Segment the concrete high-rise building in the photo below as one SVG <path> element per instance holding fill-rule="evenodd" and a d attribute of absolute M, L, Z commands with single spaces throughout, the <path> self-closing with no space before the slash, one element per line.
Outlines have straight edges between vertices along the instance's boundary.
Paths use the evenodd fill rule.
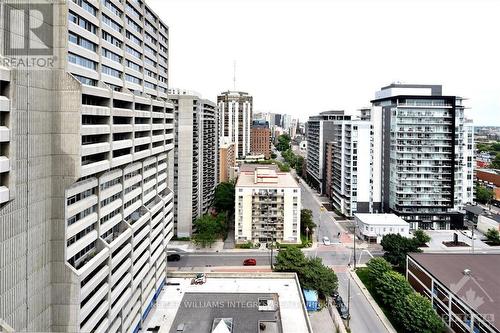
<path fill-rule="evenodd" d="M 217 96 L 217 101 L 219 109 L 219 137 L 229 137 L 230 141 L 235 143 L 235 154 L 237 158 L 244 158 L 250 151 L 250 128 L 253 117 L 252 115 L 253 101 L 252 96 L 245 92 L 235 91 L 226 91 Z"/>
<path fill-rule="evenodd" d="M 460 97 L 442 95 L 442 87 L 438 85 L 392 84 L 381 89 L 372 102 L 371 120 L 373 124 L 374 136 L 374 145 L 381 148 L 374 151 L 374 163 L 380 160 L 381 172 L 380 182 L 383 210 L 394 212 L 410 223 L 411 228 L 434 229 L 442 229 L 459 228 L 463 226 L 463 216 L 460 212 L 473 196 L 472 177 L 473 140 L 469 127 L 464 120 L 464 106 Z"/>
<path fill-rule="evenodd" d="M 36 17 L 43 20 L 43 29 L 55 29 L 42 36 L 55 35 L 54 43 L 44 44 L 53 47 L 52 67 L 34 69 L 3 61 L 0 70 L 0 144 L 1 148 L 0 207 L 0 319 L 17 331 L 137 332 L 163 285 L 166 277 L 166 246 L 173 234 L 173 168 L 174 126 L 173 105 L 167 101 L 168 63 L 168 28 L 143 1 L 75 1 L 48 2 L 43 9 L 54 14 Z M 23 34 L 20 39 L 40 46 L 41 40 L 25 27 L 29 25 L 26 19 L 11 20 L 9 26 L 0 27 L 0 53 L 7 49 L 3 36 L 12 33 Z M 2 0 L 0 12 L 14 14 L 13 10 L 27 11 L 21 2 L 6 3 Z M 30 9 L 40 8 L 30 1 Z M 27 58 L 34 57 L 35 50 Z"/>
<path fill-rule="evenodd" d="M 288 132 L 290 128 L 292 125 L 292 116 L 287 114 L 283 114 L 282 117 L 282 123 L 281 127 L 286 131 Z"/>
<path fill-rule="evenodd" d="M 278 172 L 270 167 L 259 166 L 246 170 L 244 165 L 238 177 L 235 189 L 235 242 L 240 243 L 250 242 L 264 244 L 272 242 L 289 243 L 300 243 L 300 226 L 301 192 L 300 188 L 293 176 L 289 173 Z"/>
<path fill-rule="evenodd" d="M 380 202 L 373 202 L 373 192 L 372 188 L 373 170 L 372 154 L 373 148 L 370 121 L 355 120 L 337 120 L 333 121 L 332 135 L 332 140 L 326 143 L 326 155 L 325 159 L 326 177 L 326 181 L 325 194 L 331 198 L 333 206 L 344 215 L 351 216 L 355 213 L 366 213 L 380 210 Z"/>
<path fill-rule="evenodd" d="M 198 218 L 207 212 L 212 203 L 218 176 L 218 157 L 217 108 L 215 103 L 201 98 L 197 93 L 184 90 L 172 89 L 168 98 L 173 101 L 175 113 L 175 135 L 174 164 L 175 168 L 174 185 L 174 225 L 176 237 L 192 237 L 192 223 Z"/>
<path fill-rule="evenodd" d="M 259 155 L 260 154 L 264 155 L 264 159 L 269 159 L 271 155 L 271 131 L 269 125 L 267 121 L 257 120 L 252 121 L 251 134 L 251 153 L 255 155 Z"/>
<path fill-rule="evenodd" d="M 236 169 L 235 144 L 227 138 L 221 138 L 219 146 L 219 178 L 218 182 L 226 182 L 236 178 Z"/>
<path fill-rule="evenodd" d="M 325 161 L 326 143 L 332 141 L 333 137 L 334 120 L 350 120 L 351 116 L 344 114 L 344 111 L 325 111 L 316 116 L 309 117 L 307 124 L 307 171 L 307 179 L 309 183 L 321 193 L 325 193 L 326 182 Z"/>

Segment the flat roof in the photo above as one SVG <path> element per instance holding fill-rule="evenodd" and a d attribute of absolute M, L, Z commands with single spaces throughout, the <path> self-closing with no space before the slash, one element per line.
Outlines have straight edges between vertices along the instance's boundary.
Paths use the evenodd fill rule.
<path fill-rule="evenodd" d="M 483 315 L 487 319 L 498 329 L 500 329 L 500 289 L 498 284 L 500 273 L 500 254 L 468 254 L 448 253 L 444 254 L 432 253 L 413 253 L 409 255 L 412 258 L 437 280 L 444 285 L 465 303 L 479 314 Z M 470 269 L 470 275 L 463 274 L 465 269 Z"/>
<path fill-rule="evenodd" d="M 236 187 L 269 188 L 300 188 L 296 181 L 294 177 L 288 172 L 282 172 L 276 171 L 276 169 L 261 165 L 258 165 L 255 169 L 251 171 L 247 171 L 240 169 L 240 171 L 236 185 Z M 259 181 L 255 183 L 255 174 L 257 172 Z M 268 181 L 265 181 L 267 177 Z"/>
<path fill-rule="evenodd" d="M 184 325 L 184 332 L 195 333 L 207 333 L 212 332 L 213 323 L 216 318 L 227 318 L 232 320 L 232 333 L 245 332 L 257 332 L 259 328 L 259 322 L 274 322 L 276 326 L 280 328 L 277 332 L 282 332 L 281 327 L 281 319 L 279 313 L 279 300 L 277 294 L 265 293 L 192 293 L 185 293 L 169 332 L 176 333 L 178 325 Z M 259 304 L 261 300 L 267 300 L 276 301 L 278 306 L 266 311 L 259 310 Z"/>
<path fill-rule="evenodd" d="M 253 326 L 256 320 L 266 320 L 278 317 L 281 325 L 274 325 L 270 320 L 266 327 L 271 333 L 276 328 L 281 330 L 276 332 L 305 333 L 313 333 L 308 317 L 300 286 L 294 273 L 246 273 L 242 272 L 234 273 L 211 272 L 206 274 L 206 282 L 201 285 L 191 285 L 191 279 L 195 276 L 196 272 L 169 272 L 166 284 L 158 297 L 157 304 L 153 308 L 143 324 L 143 331 L 159 326 L 159 333 L 176 332 L 177 326 L 181 323 L 185 324 L 185 333 L 210 333 L 214 319 L 219 318 L 233 318 L 233 333 L 246 332 L 258 332 L 258 326 Z M 259 298 L 273 298 L 278 300 L 278 313 L 272 309 L 268 311 L 259 311 L 255 309 L 255 305 Z M 272 317 L 267 315 L 272 312 Z"/>
<path fill-rule="evenodd" d="M 375 225 L 393 225 L 408 226 L 409 224 L 401 218 L 394 214 L 381 214 L 361 213 L 357 213 L 353 215 L 358 218 L 362 222 L 366 224 Z"/>
<path fill-rule="evenodd" d="M 469 206 L 465 206 L 464 209 L 465 211 L 470 212 L 476 215 L 481 215 L 485 210 L 481 206 L 475 205 L 467 205 Z"/>

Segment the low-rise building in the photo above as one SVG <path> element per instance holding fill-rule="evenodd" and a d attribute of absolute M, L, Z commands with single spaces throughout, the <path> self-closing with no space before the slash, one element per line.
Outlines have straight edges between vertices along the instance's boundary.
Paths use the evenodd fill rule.
<path fill-rule="evenodd" d="M 498 288 L 498 277 L 500 273 L 500 254 L 468 254 L 448 253 L 444 254 L 432 253 L 417 253 L 407 255 L 406 278 L 416 291 L 430 299 L 435 310 L 453 332 L 460 333 L 472 332 L 477 333 L 483 333 L 500 332 L 500 288 Z"/>
<path fill-rule="evenodd" d="M 300 243 L 300 223 L 301 193 L 300 188 L 293 176 L 289 173 L 279 172 L 273 167 L 261 165 L 250 171 L 240 171 L 235 190 L 235 242 L 240 243 L 250 242 L 263 244 L 272 242 L 289 243 Z"/>
<path fill-rule="evenodd" d="M 354 214 L 356 227 L 356 234 L 365 241 L 380 243 L 380 242 L 384 235 L 391 234 L 399 234 L 406 237 L 410 237 L 409 230 L 409 224 L 401 218 L 394 214 L 379 214 L 357 213 L 359 214 Z"/>
<path fill-rule="evenodd" d="M 200 285 L 192 285 L 191 280 L 195 274 L 187 272 L 169 272 L 166 285 L 157 300 L 158 304 L 151 312 L 144 322 L 142 331 L 150 331 L 159 326 L 162 332 L 188 332 L 195 333 L 218 332 L 276 332 L 299 333 L 312 333 L 312 327 L 306 309 L 299 282 L 295 273 L 260 273 L 256 274 L 251 272 L 228 273 L 214 272 L 205 273 L 205 282 Z"/>

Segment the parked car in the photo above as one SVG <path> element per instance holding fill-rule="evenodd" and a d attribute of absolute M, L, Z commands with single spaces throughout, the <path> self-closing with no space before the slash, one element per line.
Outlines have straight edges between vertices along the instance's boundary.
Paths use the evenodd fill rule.
<path fill-rule="evenodd" d="M 170 253 L 167 257 L 167 261 L 178 261 L 182 258 L 181 257 L 179 254 L 175 253 L 171 254 Z"/>
<path fill-rule="evenodd" d="M 323 237 L 323 244 L 329 246 L 327 245 L 331 245 L 331 243 L 328 237 L 324 236 L 326 237 Z"/>
<path fill-rule="evenodd" d="M 335 303 L 336 305 L 339 301 L 342 302 L 342 298 L 339 294 L 338 291 L 333 291 L 335 292 L 332 292 L 331 296 L 333 300 Z"/>
<path fill-rule="evenodd" d="M 344 319 L 348 319 L 350 316 L 349 311 L 347 307 L 343 302 L 337 304 L 337 308 L 341 318 Z"/>
<path fill-rule="evenodd" d="M 252 258 L 248 258 L 243 261 L 243 265 L 246 266 L 255 266 L 256 264 L 256 259 Z"/>

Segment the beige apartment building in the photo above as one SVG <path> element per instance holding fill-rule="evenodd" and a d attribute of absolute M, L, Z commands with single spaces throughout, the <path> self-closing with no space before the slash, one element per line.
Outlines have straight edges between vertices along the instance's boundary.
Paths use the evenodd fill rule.
<path fill-rule="evenodd" d="M 0 68 L 0 110 L 2 121 L 0 128 L 1 161 L 0 214 L 0 319 L 17 331 L 44 332 L 60 331 L 77 332 L 137 332 L 165 283 L 166 271 L 166 246 L 173 234 L 173 176 L 174 120 L 173 104 L 167 100 L 168 56 L 168 26 L 141 0 L 47 1 L 44 6 L 31 1 L 28 9 L 19 2 L 0 1 L 0 12 L 12 15 L 22 13 L 24 18 L 0 26 L 0 53 L 8 49 L 3 36 L 10 33 L 38 46 L 53 32 L 55 42 L 44 45 L 53 51 L 53 65 L 45 68 L 29 68 L 6 62 Z M 39 38 L 24 28 L 31 9 L 43 14 L 44 29 L 52 29 Z M 9 59 L 17 55 L 1 54 Z M 29 58 L 36 53 L 30 49 Z"/>
<path fill-rule="evenodd" d="M 236 167 L 235 144 L 231 142 L 226 138 L 221 138 L 220 142 L 219 151 L 219 182 L 227 182 L 236 177 Z"/>
<path fill-rule="evenodd" d="M 263 244 L 274 242 L 287 243 L 300 243 L 300 225 L 301 191 L 299 186 L 291 174 L 277 171 L 274 167 L 259 166 L 247 169 L 243 166 L 238 178 L 235 189 L 235 242 L 240 243 L 249 242 Z"/>

